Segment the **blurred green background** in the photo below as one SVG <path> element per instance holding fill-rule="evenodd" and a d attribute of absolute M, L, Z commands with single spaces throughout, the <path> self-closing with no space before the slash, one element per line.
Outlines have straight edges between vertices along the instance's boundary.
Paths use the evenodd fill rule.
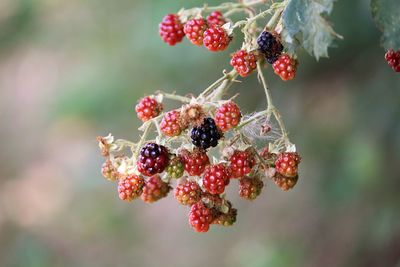
<path fill-rule="evenodd" d="M 270 69 L 266 70 L 276 104 L 283 114 L 292 138 L 303 157 L 300 181 L 293 191 L 285 193 L 269 182 L 260 198 L 251 203 L 242 201 L 236 196 L 237 185 L 234 180 L 227 194 L 239 211 L 238 222 L 231 228 L 213 227 L 208 234 L 195 234 L 187 223 L 187 209 L 178 205 L 172 196 L 153 205 L 140 202 L 126 203 L 118 199 L 115 186 L 102 178 L 99 170 L 102 163 L 95 137 L 112 132 L 116 137 L 137 140 L 139 123 L 133 111 L 137 98 L 160 89 L 184 94 L 197 93 L 219 77 L 222 69 L 229 68 L 229 54 L 237 48 L 239 41 L 223 53 L 212 53 L 189 44 L 187 40 L 174 48 L 162 43 L 158 35 L 158 23 L 166 13 L 175 12 L 181 7 L 202 6 L 203 1 L 109 0 L 0 0 L 0 11 L 0 266 L 48 267 L 59 266 L 213 266 L 279 267 L 400 266 L 400 90 L 400 76 L 387 67 L 379 41 L 380 35 L 371 18 L 368 0 L 337 1 L 332 16 L 333 27 L 346 38 L 336 43 L 337 47 L 330 50 L 330 59 L 315 60 L 305 53 L 299 54 L 301 62 L 296 80 L 285 83 L 276 78 Z M 254 75 L 235 86 L 233 92 L 243 92 L 237 102 L 249 113 L 265 106 L 263 92 Z M 215 5 L 223 1 L 207 1 Z"/>

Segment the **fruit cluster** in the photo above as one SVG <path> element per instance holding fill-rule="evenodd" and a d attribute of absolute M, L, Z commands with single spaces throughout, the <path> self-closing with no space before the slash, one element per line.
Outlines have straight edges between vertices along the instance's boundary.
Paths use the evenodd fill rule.
<path fill-rule="evenodd" d="M 225 50 L 228 46 L 233 37 L 233 31 L 235 27 L 218 11 L 214 11 L 204 19 L 201 15 L 189 16 L 185 13 L 177 14 L 169 14 L 165 16 L 159 26 L 159 34 L 163 41 L 172 46 L 182 41 L 185 36 L 194 44 L 198 46 L 204 45 L 207 49 L 214 52 Z M 256 41 L 258 47 L 251 47 L 247 49 L 241 49 L 232 54 L 230 63 L 239 75 L 243 77 L 247 76 L 257 68 L 257 62 L 263 57 L 269 64 L 273 64 L 274 71 L 282 80 L 287 81 L 293 79 L 296 73 L 297 62 L 294 58 L 283 52 L 284 48 L 280 40 L 279 34 L 275 31 L 268 31 L 266 30 L 261 32 Z"/>
<path fill-rule="evenodd" d="M 396 51 L 395 51 L 392 49 L 391 49 L 387 51 L 385 55 L 385 59 L 390 67 L 396 72 L 400 72 L 400 50 Z"/>
<path fill-rule="evenodd" d="M 230 72 L 224 71 L 223 76 L 207 88 L 198 96 L 182 96 L 161 92 L 142 98 L 135 107 L 136 115 L 143 123 L 139 130 L 143 132 L 140 140 L 136 143 L 121 139 L 115 140 L 111 134 L 98 139 L 102 154 L 106 159 L 102 167 L 102 174 L 108 180 L 118 182 L 117 190 L 120 200 L 130 201 L 141 198 L 145 203 L 152 203 L 166 197 L 171 190 L 178 203 L 189 207 L 189 223 L 196 232 L 207 232 L 212 224 L 224 226 L 231 226 L 236 222 L 237 211 L 225 196 L 227 186 L 238 183 L 238 196 L 247 200 L 255 200 L 261 193 L 268 179 L 285 191 L 294 187 L 298 180 L 298 167 L 301 160 L 294 144 L 289 141 L 288 134 L 278 110 L 272 103 L 270 92 L 262 72 L 265 63 L 271 64 L 274 71 L 284 81 L 295 78 L 297 63 L 295 55 L 289 55 L 281 41 L 279 20 L 286 3 L 273 4 L 259 14 L 234 23 L 226 17 L 236 12 L 244 12 L 248 14 L 252 6 L 265 4 L 265 0 L 258 1 L 220 4 L 220 8 L 228 11 L 224 15 L 216 8 L 207 7 L 182 10 L 178 13 L 166 15 L 160 25 L 159 32 L 162 40 L 172 46 L 182 41 L 185 35 L 194 45 L 204 45 L 209 51 L 221 51 L 226 49 L 233 37 L 233 30 L 240 27 L 245 37 L 241 49 L 232 54 L 230 62 L 233 68 Z M 256 71 L 266 94 L 267 105 L 265 110 L 244 115 L 233 97 L 227 99 L 223 98 L 238 76 L 245 77 L 252 73 Z M 266 26 L 261 29 L 257 27 L 256 20 L 273 13 Z M 163 103 L 167 99 L 180 102 L 174 109 L 165 111 Z M 208 16 L 203 17 L 202 13 L 208 12 Z"/>
<path fill-rule="evenodd" d="M 207 110 L 195 104 L 185 104 L 180 108 L 162 114 L 162 104 L 157 101 L 155 96 L 147 96 L 139 101 L 136 107 L 137 116 L 144 121 L 151 120 L 161 116 L 160 130 L 163 135 L 159 142 L 147 142 L 140 147 L 138 156 L 133 166 L 129 158 L 119 157 L 112 159 L 109 152 L 102 170 L 104 176 L 109 180 L 118 181 L 118 192 L 120 199 L 128 201 L 140 198 L 145 202 L 151 203 L 167 196 L 169 192 L 173 187 L 173 181 L 177 180 L 174 190 L 174 196 L 180 204 L 190 207 L 189 221 L 194 230 L 200 232 L 206 232 L 211 224 L 227 226 L 232 225 L 236 220 L 237 211 L 232 206 L 231 202 L 224 198 L 225 189 L 233 179 L 239 179 L 239 196 L 245 199 L 254 200 L 259 196 L 264 185 L 263 178 L 269 177 L 283 190 L 291 189 L 297 183 L 300 158 L 296 152 L 269 152 L 268 148 L 259 151 L 248 143 L 237 131 L 237 127 L 242 121 L 242 114 L 238 105 L 231 100 L 225 101 L 215 109 L 211 108 Z M 226 139 L 225 135 L 232 135 L 243 140 L 234 140 L 225 146 L 220 159 L 211 160 L 212 148 L 217 146 Z M 175 148 L 162 145 L 170 138 L 181 138 L 190 137 L 191 145 L 185 144 L 181 147 Z M 99 137 L 101 148 L 107 150 L 114 146 L 118 150 L 119 142 L 109 141 L 107 137 Z M 124 162 L 125 169 L 121 170 L 122 162 Z M 127 168 L 130 163 L 132 169 Z"/>

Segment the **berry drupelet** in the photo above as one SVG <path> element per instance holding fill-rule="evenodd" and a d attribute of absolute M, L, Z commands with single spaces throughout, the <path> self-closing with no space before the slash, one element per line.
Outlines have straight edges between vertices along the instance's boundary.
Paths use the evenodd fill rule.
<path fill-rule="evenodd" d="M 215 121 L 211 118 L 205 118 L 203 122 L 200 126 L 192 128 L 191 135 L 192 142 L 196 147 L 204 149 L 208 149 L 210 147 L 214 147 L 218 145 L 218 141 L 222 136 L 222 135 L 216 125 Z"/>
<path fill-rule="evenodd" d="M 139 172 L 146 176 L 151 176 L 155 174 L 163 172 L 167 166 L 169 162 L 169 154 L 167 148 L 161 145 L 154 143 L 149 143 L 141 148 L 139 158 L 137 162 L 137 165 Z"/>

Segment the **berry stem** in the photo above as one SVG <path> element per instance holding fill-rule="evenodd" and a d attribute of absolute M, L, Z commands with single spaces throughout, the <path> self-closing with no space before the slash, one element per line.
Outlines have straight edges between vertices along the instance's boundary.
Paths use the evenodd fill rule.
<path fill-rule="evenodd" d="M 140 139 L 138 143 L 137 144 L 135 152 L 133 156 L 136 160 L 142 146 L 146 140 L 150 132 L 150 129 L 153 123 L 157 126 L 157 120 L 161 119 L 163 115 L 164 114 L 160 114 L 159 116 L 154 118 L 150 120 L 145 122 L 139 129 L 139 130 L 143 130 L 143 134 L 142 134 Z"/>
<path fill-rule="evenodd" d="M 136 144 L 127 140 L 121 139 L 119 139 L 114 142 L 119 148 L 118 150 L 121 150 L 125 148 L 126 147 L 130 147 L 131 149 L 136 147 Z"/>
<path fill-rule="evenodd" d="M 232 2 L 222 3 L 221 5 L 215 6 L 210 6 L 204 5 L 203 7 L 199 8 L 181 9 L 178 13 L 179 16 L 185 18 L 185 17 L 194 16 L 201 16 L 203 12 L 223 11 L 227 11 L 226 13 L 227 15 L 231 15 L 240 11 L 243 11 L 251 7 L 253 7 L 262 4 L 266 4 L 268 0 L 255 0 L 253 1 L 245 1 L 238 3 Z"/>
<path fill-rule="evenodd" d="M 232 9 L 224 13 L 223 16 L 226 17 L 232 16 L 232 15 L 237 13 L 245 11 L 242 9 L 244 8 L 235 8 L 233 9 Z"/>
<path fill-rule="evenodd" d="M 277 23 L 280 19 L 285 6 L 286 6 L 286 1 L 285 1 L 281 3 L 282 7 L 278 7 L 275 12 L 271 18 L 268 22 L 266 26 L 266 29 L 271 29 L 275 28 L 275 27 Z"/>
<path fill-rule="evenodd" d="M 264 89 L 265 95 L 266 95 L 267 105 L 267 115 L 270 111 L 271 113 L 274 107 L 272 101 L 272 97 L 265 79 L 262 69 L 261 63 L 259 62 L 257 62 L 257 64 L 258 78 Z"/>
<path fill-rule="evenodd" d="M 286 128 L 282 119 L 282 117 L 279 111 L 274 107 L 273 109 L 273 113 L 280 127 L 282 135 L 283 140 L 286 146 L 290 145 L 291 143 L 288 138 L 288 134 Z"/>
<path fill-rule="evenodd" d="M 224 80 L 219 87 L 215 89 L 210 97 L 211 101 L 215 102 L 216 101 L 220 100 L 222 97 L 226 92 L 232 85 L 234 83 L 235 79 L 238 75 L 238 72 L 237 74 L 235 70 L 233 74 L 231 77 L 231 78 Z"/>
<path fill-rule="evenodd" d="M 262 70 L 261 64 L 258 61 L 257 66 L 258 76 L 261 83 L 264 89 L 267 101 L 267 106 L 266 115 L 269 117 L 271 113 L 273 114 L 279 125 L 282 135 L 282 139 L 284 140 L 285 144 L 286 145 L 287 145 L 291 144 L 288 138 L 288 134 L 284 123 L 282 119 L 282 117 L 278 110 L 279 109 L 276 109 L 272 102 L 272 98 Z"/>
<path fill-rule="evenodd" d="M 251 24 L 257 20 L 266 16 L 266 15 L 271 13 L 272 9 L 270 8 L 252 17 L 247 19 L 248 20 L 243 20 L 239 21 L 234 24 L 233 28 L 241 27 L 244 26 L 243 29 L 244 30 L 248 29 L 251 25 Z"/>
<path fill-rule="evenodd" d="M 150 122 L 145 128 L 137 145 L 135 152 L 134 158 L 136 159 L 139 153 L 141 147 L 144 143 L 146 139 L 152 124 Z"/>
<path fill-rule="evenodd" d="M 173 100 L 179 101 L 185 103 L 190 103 L 191 99 L 187 97 L 181 96 L 175 94 L 171 94 L 162 92 L 163 93 L 160 93 L 163 97 L 168 99 Z"/>
<path fill-rule="evenodd" d="M 251 7 L 262 4 L 264 4 L 268 1 L 266 0 L 256 0 L 252 1 L 243 1 L 242 3 L 238 3 L 230 2 L 224 3 L 218 6 L 214 6 L 210 7 L 205 5 L 202 9 L 202 11 L 206 12 L 219 11 L 229 10 L 238 9 L 242 9 L 242 10 L 246 8 Z"/>
<path fill-rule="evenodd" d="M 237 76 L 235 76 L 236 72 L 234 69 L 227 73 L 224 70 L 224 75 L 212 84 L 207 88 L 199 95 L 197 99 L 199 99 L 203 98 L 213 91 L 214 90 L 219 87 L 220 84 L 226 80 L 228 80 L 235 79 L 231 77 Z"/>
<path fill-rule="evenodd" d="M 248 124 L 268 114 L 269 113 L 270 115 L 270 111 L 266 110 L 259 112 L 254 115 L 248 119 L 244 121 L 241 122 L 236 128 L 236 130 L 239 130 Z"/>
<path fill-rule="evenodd" d="M 267 166 L 266 162 L 265 161 L 260 155 L 257 150 L 252 144 L 252 143 L 244 134 L 240 133 L 240 136 L 243 142 L 244 143 L 248 145 L 250 145 L 250 147 L 253 153 L 254 153 L 261 163 L 262 164 L 265 166 Z"/>

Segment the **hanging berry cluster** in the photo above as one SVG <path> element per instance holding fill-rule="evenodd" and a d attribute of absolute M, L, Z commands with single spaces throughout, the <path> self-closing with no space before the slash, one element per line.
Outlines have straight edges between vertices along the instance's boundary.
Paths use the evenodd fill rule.
<path fill-rule="evenodd" d="M 136 114 L 143 123 L 139 130 L 144 131 L 138 143 L 120 139 L 116 140 L 111 134 L 105 137 L 98 137 L 99 145 L 106 160 L 102 167 L 102 174 L 109 180 L 118 182 L 117 190 L 120 199 L 128 201 L 140 198 L 145 202 L 151 203 L 167 196 L 171 189 L 178 203 L 190 207 L 189 223 L 196 232 L 207 232 L 211 224 L 229 226 L 236 221 L 237 211 L 225 197 L 225 189 L 233 180 L 238 179 L 238 193 L 243 199 L 254 200 L 261 194 L 266 179 L 270 179 L 278 186 L 285 191 L 294 187 L 298 179 L 298 168 L 300 157 L 290 140 L 278 109 L 273 105 L 270 92 L 263 74 L 263 67 L 270 64 L 277 75 L 286 81 L 295 78 L 297 63 L 295 55 L 287 53 L 280 37 L 280 32 L 283 27 L 281 19 L 282 13 L 286 6 L 286 1 L 267 5 L 266 1 L 255 0 L 221 4 L 216 7 L 205 6 L 201 8 L 184 9 L 175 14 L 165 16 L 158 29 L 162 40 L 172 46 L 182 41 L 185 36 L 195 45 L 202 46 L 211 51 L 221 51 L 226 49 L 232 41 L 234 29 L 241 29 L 244 39 L 241 49 L 233 53 L 230 62 L 233 68 L 230 72 L 224 71 L 222 77 L 213 83 L 198 96 L 183 96 L 161 92 L 142 98 L 135 107 Z M 266 109 L 244 116 L 235 101 L 235 96 L 227 99 L 223 98 L 238 76 L 245 77 L 256 71 L 266 96 Z M 163 102 L 168 99 L 179 103 L 174 110 L 164 111 Z M 247 14 L 247 18 L 234 23 L 228 18 L 232 15 L 240 12 Z M 270 19 L 265 27 L 258 28 L 257 21 L 270 15 Z M 257 14 L 254 10 L 256 5 L 267 9 Z"/>

